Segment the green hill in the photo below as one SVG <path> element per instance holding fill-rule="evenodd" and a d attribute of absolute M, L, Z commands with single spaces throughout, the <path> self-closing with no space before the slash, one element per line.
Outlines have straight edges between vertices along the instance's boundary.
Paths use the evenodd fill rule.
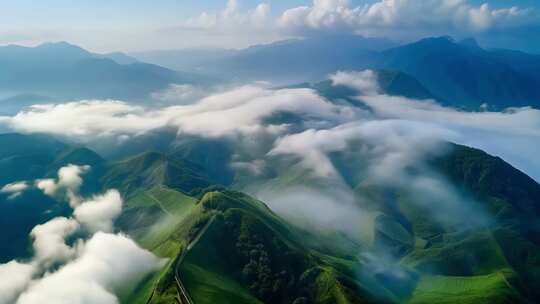
<path fill-rule="evenodd" d="M 153 234 L 159 230 L 164 237 L 148 237 L 146 233 L 137 233 L 140 242 L 160 255 L 172 258 L 171 252 L 176 248 L 176 258 L 160 273 L 150 279 L 137 295 L 152 295 L 151 303 L 167 303 L 176 296 L 177 292 L 174 276 L 176 272 L 195 303 L 275 303 L 360 303 L 364 300 L 375 301 L 362 286 L 354 274 L 354 267 L 361 267 L 355 260 L 346 261 L 309 248 L 302 239 L 303 232 L 289 225 L 270 211 L 264 204 L 238 192 L 226 190 L 203 192 L 202 197 L 195 203 L 173 196 L 170 189 L 160 188 L 138 195 L 128 202 L 129 208 L 119 221 L 132 222 L 141 212 L 155 216 L 153 223 L 164 221 L 163 218 L 175 218 L 175 229 L 165 228 L 156 230 L 157 224 L 145 229 Z M 168 205 L 184 206 L 179 213 L 166 211 Z M 160 195 L 161 199 L 156 200 L 149 195 Z"/>
<path fill-rule="evenodd" d="M 129 196 L 139 191 L 146 190 L 158 185 L 162 185 L 182 191 L 188 192 L 196 188 L 204 188 L 210 185 L 201 167 L 189 161 L 181 160 L 156 152 L 148 152 L 128 159 L 113 163 L 108 166 L 106 173 L 101 180 L 106 188 L 116 188 L 122 191 L 124 194 Z"/>
<path fill-rule="evenodd" d="M 436 187 L 448 187 L 457 194 L 449 201 L 465 206 L 465 211 L 455 212 L 450 207 L 443 222 L 433 214 L 429 206 L 445 206 L 438 198 L 423 197 L 412 187 L 392 187 L 369 180 L 365 168 L 369 165 L 357 150 L 331 154 L 331 160 L 346 183 L 338 184 L 360 198 L 355 203 L 374 216 L 373 225 L 362 225 L 374 238 L 369 241 L 329 229 L 315 228 L 277 215 L 262 202 L 244 193 L 220 186 L 218 181 L 231 178 L 228 172 L 219 172 L 228 163 L 229 151 L 223 149 L 213 153 L 221 144 L 191 138 L 179 143 L 168 154 L 148 152 L 119 161 L 107 162 L 87 148 L 70 145 L 44 135 L 0 134 L 0 143 L 8 145 L 0 153 L 0 166 L 9 175 L 1 175 L 7 182 L 53 176 L 58 168 L 69 163 L 91 165 L 93 169 L 85 179 L 83 191 L 94 192 L 98 189 L 118 188 L 125 199 L 123 211 L 115 226 L 130 235 L 142 246 L 169 261 L 162 269 L 148 276 L 133 293 L 124 297 L 122 303 L 139 304 L 174 303 L 179 294 L 177 278 L 195 303 L 341 303 L 528 303 L 540 297 L 536 288 L 540 283 L 539 197 L 540 184 L 502 160 L 479 150 L 452 144 L 446 153 L 431 157 L 423 167 L 411 168 L 411 182 L 417 174 L 442 180 Z M 36 190 L 29 190 L 12 202 L 5 194 L 0 194 L 0 241 L 5 245 L 0 255 L 0 262 L 28 255 L 28 233 L 32 227 L 55 216 L 69 213 L 67 206 L 45 196 Z M 267 162 L 269 169 L 256 178 L 235 171 L 232 186 L 237 189 L 279 191 L 293 185 L 322 190 L 339 186 L 327 179 L 313 177 L 310 171 L 299 167 L 294 159 L 274 157 Z M 19 170 L 27 166 L 32 170 Z M 40 144 L 31 150 L 33 143 Z"/>

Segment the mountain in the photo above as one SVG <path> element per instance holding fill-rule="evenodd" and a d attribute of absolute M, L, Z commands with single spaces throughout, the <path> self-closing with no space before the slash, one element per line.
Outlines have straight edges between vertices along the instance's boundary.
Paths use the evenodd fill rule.
<path fill-rule="evenodd" d="M 18 181 L 42 178 L 54 174 L 57 169 L 62 166 L 70 163 L 83 165 L 84 164 L 92 165 L 96 166 L 103 162 L 102 158 L 93 152 L 83 147 L 69 145 L 58 140 L 51 136 L 38 134 L 30 135 L 25 135 L 14 133 L 0 134 L 0 144 L 3 148 L 0 151 L 0 169 L 3 173 L 0 177 L 0 184 L 6 184 Z"/>
<path fill-rule="evenodd" d="M 128 159 L 113 163 L 107 168 L 107 173 L 103 176 L 102 181 L 106 188 L 115 188 L 120 190 L 126 195 L 130 196 L 140 191 L 147 190 L 160 185 L 186 192 L 189 192 L 197 188 L 205 188 L 211 185 L 204 173 L 203 169 L 194 163 L 186 160 L 181 160 L 156 152 L 148 152 Z"/>
<path fill-rule="evenodd" d="M 143 245 L 152 248 L 155 253 L 169 258 L 168 266 L 141 285 L 136 294 L 124 302 L 137 303 L 168 303 L 177 297 L 178 280 L 189 291 L 187 296 L 197 303 L 301 303 L 357 303 L 367 301 L 376 302 L 377 297 L 369 295 L 355 277 L 355 264 L 350 260 L 311 250 L 305 245 L 309 234 L 299 230 L 283 221 L 262 203 L 244 194 L 229 190 L 209 189 L 202 191 L 198 198 L 191 198 L 166 188 L 156 188 L 127 202 L 128 209 L 118 221 L 128 231 L 133 229 Z M 147 233 L 141 233 L 139 222 L 135 225 L 133 219 L 152 214 L 154 221 L 166 220 L 174 224 L 157 232 L 153 229 L 146 229 Z M 328 240 L 319 239 L 322 243 Z"/>
<path fill-rule="evenodd" d="M 227 188 L 218 184 L 214 175 L 222 165 L 230 161 L 229 157 L 215 156 L 208 151 L 222 150 L 225 143 L 189 138 L 171 143 L 164 153 L 148 152 L 117 161 L 106 161 L 89 149 L 68 144 L 46 135 L 1 134 L 0 141 L 1 186 L 9 182 L 53 176 L 58 168 L 67 164 L 90 164 L 94 170 L 85 179 L 85 194 L 100 189 L 118 188 L 125 199 L 124 210 L 116 222 L 117 227 L 134 238 L 139 244 L 168 261 L 163 268 L 147 277 L 133 293 L 122 295 L 122 303 L 168 303 L 180 295 L 199 303 L 402 303 L 477 303 L 482 301 L 508 303 L 528 303 L 540 297 L 536 288 L 540 281 L 540 229 L 539 184 L 501 159 L 477 149 L 451 144 L 441 153 L 430 155 L 425 165 L 409 169 L 411 186 L 417 177 L 438 179 L 445 182 L 432 187 L 453 189 L 459 196 L 449 198 L 425 196 L 412 186 L 398 187 L 379 183 L 365 175 L 364 149 L 333 153 L 331 159 L 341 176 L 357 199 L 354 203 L 373 216 L 373 224 L 361 225 L 365 231 L 353 230 L 355 234 L 370 234 L 372 239 L 366 240 L 348 233 L 306 225 L 300 220 L 277 215 L 264 203 L 245 193 L 261 187 L 277 192 L 296 187 L 313 187 L 321 191 L 335 190 L 337 185 L 328 179 L 316 179 L 306 171 L 300 171 L 296 160 L 287 157 L 267 159 L 270 172 L 264 172 L 255 178 L 235 171 Z M 28 233 L 33 226 L 68 212 L 67 206 L 31 188 L 14 200 L 0 193 L 0 241 L 5 245 L 0 256 L 1 261 L 28 256 Z M 439 206 L 445 212 L 443 222 L 430 206 Z M 296 219 L 309 214 L 298 213 Z M 179 283 L 187 291 L 179 291 Z"/>
<path fill-rule="evenodd" d="M 215 187 L 187 195 L 176 190 L 161 186 L 139 193 L 127 202 L 128 208 L 118 221 L 126 231 L 131 231 L 144 246 L 169 259 L 170 263 L 141 286 L 137 293 L 125 301 L 137 303 L 165 303 L 178 295 L 176 278 L 180 279 L 190 298 L 198 303 L 211 303 L 219 300 L 224 303 L 332 303 L 379 303 L 383 302 L 422 303 L 477 303 L 483 299 L 491 302 L 524 303 L 538 297 L 534 288 L 539 277 L 537 228 L 538 214 L 536 200 L 540 185 L 502 160 L 475 149 L 453 145 L 449 152 L 431 160 L 432 166 L 465 193 L 474 197 L 478 204 L 496 218 L 495 222 L 483 227 L 442 225 L 429 216 L 429 212 L 412 203 L 414 193 L 403 192 L 378 201 L 381 208 L 375 222 L 373 248 L 381 247 L 393 255 L 383 268 L 371 259 L 358 259 L 356 255 L 366 249 L 343 237 L 335 235 L 330 239 L 316 231 L 304 230 L 277 216 L 262 203 L 242 193 Z M 157 228 L 152 224 L 166 219 L 174 224 Z M 336 239 L 340 243 L 350 242 L 349 249 L 336 249 Z M 404 272 L 395 277 L 393 263 Z M 357 191 L 366 192 L 367 188 L 360 186 Z M 456 223 L 462 223 L 462 219 L 455 218 Z"/>
<path fill-rule="evenodd" d="M 239 50 L 209 50 L 204 52 L 192 51 L 177 51 L 175 56 L 171 56 L 172 51 L 161 53 L 154 53 L 150 56 L 131 54 L 137 58 L 151 62 L 159 62 L 164 64 L 173 58 L 185 57 L 178 62 L 187 62 L 182 65 L 164 65 L 173 68 L 192 69 L 209 74 L 214 74 L 227 79 L 244 80 L 268 80 L 283 84 L 301 81 L 319 81 L 328 74 L 340 69 L 355 69 L 366 65 L 377 51 L 397 45 L 387 39 L 367 38 L 356 35 L 332 35 L 330 36 L 321 36 L 303 39 L 292 39 L 273 43 L 266 45 L 258 45 Z"/>
<path fill-rule="evenodd" d="M 201 71 L 201 69 L 205 69 L 207 63 L 219 60 L 224 60 L 228 57 L 233 55 L 238 51 L 231 49 L 220 49 L 216 48 L 214 49 L 191 49 L 169 50 L 159 50 L 129 53 L 129 55 L 138 60 L 180 71 Z"/>
<path fill-rule="evenodd" d="M 473 108 L 485 103 L 497 109 L 513 106 L 539 106 L 540 94 L 536 88 L 540 82 L 537 76 L 531 73 L 530 67 L 523 65 L 522 61 L 528 61 L 531 66 L 538 66 L 540 62 L 540 57 L 532 56 L 522 53 L 513 53 L 509 56 L 506 52 L 484 50 L 474 43 L 463 43 L 457 42 L 448 37 L 422 39 L 417 42 L 384 51 L 379 54 L 375 67 L 402 71 L 414 77 L 434 94 L 443 97 L 454 105 Z"/>
<path fill-rule="evenodd" d="M 36 105 L 41 104 L 50 103 L 54 101 L 52 98 L 45 96 L 34 94 L 30 94 L 20 94 L 13 96 L 0 100 L 0 115 L 14 115 L 24 108 L 32 105 Z"/>
<path fill-rule="evenodd" d="M 139 100 L 147 98 L 150 93 L 166 88 L 170 83 L 191 83 L 204 80 L 201 76 L 174 71 L 158 66 L 134 61 L 120 54 L 99 55 L 93 54 L 81 48 L 64 42 L 43 44 L 36 47 L 25 47 L 12 45 L 0 47 L 0 93 L 13 95 L 27 93 L 49 96 L 59 99 L 102 98 L 117 98 Z"/>
<path fill-rule="evenodd" d="M 105 58 L 110 59 L 120 64 L 131 64 L 140 63 L 140 61 L 124 53 L 120 52 L 114 52 L 110 53 L 100 54 L 96 54 L 94 53 L 93 55 L 98 58 Z"/>
<path fill-rule="evenodd" d="M 318 82 L 327 78 L 328 74 L 341 70 L 359 70 L 370 69 L 400 72 L 413 78 L 442 103 L 454 107 L 477 110 L 482 104 L 487 104 L 489 108 L 497 110 L 509 107 L 526 106 L 540 107 L 540 94 L 537 88 L 540 83 L 540 78 L 536 72 L 540 66 L 540 56 L 517 51 L 496 49 L 492 50 L 484 49 L 473 39 L 457 41 L 449 37 L 436 37 L 423 39 L 416 42 L 399 45 L 383 39 L 367 38 L 355 35 L 339 35 L 312 37 L 300 40 L 295 39 L 255 46 L 239 50 L 209 50 L 204 52 L 188 51 L 169 51 L 162 53 L 156 52 L 139 57 L 176 68 L 191 69 L 239 81 L 267 80 L 279 85 L 303 82 Z M 181 62 L 176 66 L 172 61 Z M 402 92 L 406 87 L 396 91 Z"/>
<path fill-rule="evenodd" d="M 381 93 L 396 96 L 401 96 L 418 99 L 441 99 L 436 97 L 418 81 L 416 79 L 405 73 L 397 71 L 379 70 L 376 71 L 377 80 Z M 334 85 L 330 79 L 315 83 L 303 83 L 285 87 L 290 88 L 311 88 L 315 90 L 321 95 L 331 100 L 348 99 L 348 98 L 357 96 L 366 92 L 359 92 L 354 89 L 341 85 Z"/>

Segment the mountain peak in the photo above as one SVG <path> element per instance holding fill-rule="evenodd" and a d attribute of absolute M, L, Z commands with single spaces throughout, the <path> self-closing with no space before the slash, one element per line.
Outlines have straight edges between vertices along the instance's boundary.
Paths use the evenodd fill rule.
<path fill-rule="evenodd" d="M 64 41 L 59 42 L 49 42 L 41 44 L 32 49 L 41 53 L 39 54 L 46 54 L 54 57 L 61 58 L 65 60 L 78 60 L 92 56 L 90 52 L 76 45 L 74 45 Z"/>
<path fill-rule="evenodd" d="M 61 41 L 57 42 L 46 42 L 36 46 L 36 48 L 43 49 L 74 49 L 81 50 L 85 52 L 87 52 L 87 51 L 80 47 L 76 45 L 69 43 L 65 41 Z"/>
<path fill-rule="evenodd" d="M 470 37 L 465 39 L 464 39 L 459 42 L 460 45 L 465 46 L 471 48 L 479 49 L 481 48 L 476 39 Z"/>

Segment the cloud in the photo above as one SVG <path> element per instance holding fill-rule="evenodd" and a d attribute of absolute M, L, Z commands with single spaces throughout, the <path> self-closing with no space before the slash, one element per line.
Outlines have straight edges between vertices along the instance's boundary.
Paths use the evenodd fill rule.
<path fill-rule="evenodd" d="M 246 29 L 253 28 L 261 28 L 266 25 L 269 20 L 270 5 L 263 3 L 257 5 L 254 10 L 243 12 L 240 11 L 239 1 L 235 0 L 228 0 L 225 8 L 221 12 L 215 13 L 203 12 L 197 17 L 190 18 L 183 23 L 181 27 L 189 29 L 220 30 L 218 31 L 228 30 L 243 31 L 242 28 Z"/>
<path fill-rule="evenodd" d="M 27 189 L 29 186 L 27 183 L 27 182 L 22 181 L 24 182 L 17 182 L 8 184 L 2 187 L 0 190 L 1 193 L 14 193 L 21 192 Z"/>
<path fill-rule="evenodd" d="M 57 189 L 57 185 L 55 180 L 53 179 L 41 179 L 36 181 L 36 187 L 41 190 L 46 194 L 50 196 L 52 196 L 56 193 Z"/>
<path fill-rule="evenodd" d="M 348 0 L 314 0 L 311 6 L 298 7 L 287 10 L 280 16 L 279 21 L 280 26 L 288 31 L 303 33 L 316 31 L 345 32 L 369 34 L 375 34 L 379 31 L 389 30 L 401 32 L 429 28 L 442 28 L 449 32 L 456 31 L 474 33 L 496 27 L 512 26 L 533 20 L 531 10 L 514 6 L 498 9 L 493 9 L 486 3 L 479 6 L 474 5 L 465 0 L 454 0 L 450 1 L 442 0 L 415 1 L 409 0 L 381 0 L 357 6 L 351 6 Z"/>
<path fill-rule="evenodd" d="M 79 222 L 89 228 L 93 232 L 101 231 L 108 232 L 112 231 L 113 225 L 113 220 L 118 216 L 119 216 L 122 210 L 122 199 L 119 192 L 116 190 L 109 190 L 104 194 L 95 196 L 90 200 L 84 202 L 74 210 L 74 216 Z"/>
<path fill-rule="evenodd" d="M 5 264 L 0 264 L 0 304 L 13 304 L 17 296 L 26 288 L 37 269 L 33 265 L 20 263 L 15 261 L 12 261 Z"/>
<path fill-rule="evenodd" d="M 247 85 L 206 97 L 193 104 L 171 106 L 155 110 L 131 105 L 118 101 L 84 101 L 53 105 L 34 106 L 11 117 L 5 117 L 3 121 L 12 129 L 21 132 L 42 132 L 66 136 L 76 140 L 89 140 L 112 136 L 135 135 L 166 127 L 175 127 L 182 133 L 202 135 L 210 137 L 219 137 L 238 133 L 247 134 L 261 132 L 280 132 L 285 126 L 264 126 L 261 122 L 274 112 L 292 112 L 318 121 L 352 119 L 355 114 L 348 108 L 339 107 L 329 102 L 310 89 L 286 89 L 274 90 L 252 85 Z"/>
<path fill-rule="evenodd" d="M 78 193 L 83 181 L 81 176 L 90 170 L 90 166 L 80 166 L 71 164 L 58 169 L 58 180 L 52 179 L 41 179 L 36 181 L 36 187 L 44 192 L 46 195 L 53 196 L 57 195 L 61 192 L 66 195 L 72 208 L 73 208 L 80 204 L 81 198 Z"/>
<path fill-rule="evenodd" d="M 163 40 L 169 49 L 172 37 L 182 37 L 181 47 L 215 47 L 238 48 L 292 38 L 299 38 L 317 35 L 340 34 L 358 34 L 371 37 L 393 38 L 400 41 L 423 38 L 427 36 L 453 35 L 460 36 L 482 35 L 487 34 L 488 40 L 496 36 L 495 30 L 503 29 L 507 31 L 504 36 L 512 37 L 512 30 L 520 27 L 538 25 L 538 13 L 530 7 L 506 6 L 494 8 L 487 3 L 475 4 L 469 0 L 385 0 L 365 1 L 361 4 L 355 5 L 348 0 L 314 0 L 305 5 L 291 7 L 276 14 L 272 14 L 270 5 L 263 2 L 250 9 L 243 9 L 240 1 L 230 0 L 221 11 L 205 11 L 196 16 L 188 18 L 177 25 L 159 30 L 151 37 L 155 44 L 164 42 L 155 39 Z"/>
<path fill-rule="evenodd" d="M 4 193 L 9 194 L 8 199 L 14 199 L 21 195 L 25 190 L 29 188 L 29 186 L 27 182 L 23 181 L 19 182 L 16 182 L 5 185 L 0 189 L 0 193 Z"/>
<path fill-rule="evenodd" d="M 305 226 L 309 226 L 311 231 L 316 230 L 326 233 L 330 230 L 344 232 L 351 239 L 363 242 L 367 245 L 373 241 L 373 233 L 375 213 L 363 210 L 357 206 L 353 191 L 342 184 L 338 183 L 329 183 L 317 189 L 303 185 L 280 185 L 279 188 L 268 188 L 257 191 L 256 195 L 267 204 L 273 211 L 297 224 L 299 223 Z"/>
<path fill-rule="evenodd" d="M 43 224 L 35 226 L 32 230 L 30 234 L 34 238 L 33 245 L 35 259 L 39 264 L 43 265 L 46 269 L 58 263 L 65 262 L 71 259 L 75 254 L 75 249 L 69 246 L 65 242 L 65 238 L 74 233 L 79 227 L 77 221 L 63 217 L 57 217 Z"/>
<path fill-rule="evenodd" d="M 355 89 L 365 95 L 375 95 L 380 92 L 379 86 L 376 73 L 371 70 L 365 70 L 363 71 L 339 71 L 333 74 L 329 75 L 329 78 L 332 82 L 332 86 L 347 86 Z"/>
<path fill-rule="evenodd" d="M 37 187 L 49 195 L 57 195 L 62 191 L 66 193 L 70 204 L 74 209 L 73 217 L 60 217 L 54 218 L 43 224 L 37 225 L 31 230 L 32 243 L 34 256 L 25 264 L 15 261 L 0 265 L 0 304 L 8 304 L 56 303 L 94 304 L 119 303 L 118 295 L 130 293 L 145 275 L 163 266 L 163 261 L 139 246 L 125 235 L 108 233 L 113 230 L 113 221 L 122 211 L 122 199 L 118 191 L 113 189 L 86 200 L 80 196 L 79 189 L 83 182 L 82 175 L 89 170 L 89 166 L 69 165 L 58 169 L 58 178 L 41 180 L 36 182 Z M 11 192 L 20 190 L 25 187 L 12 185 L 6 189 Z M 89 229 L 83 234 L 77 234 L 81 225 Z M 89 237 L 86 241 L 82 236 Z"/>
<path fill-rule="evenodd" d="M 4 121 L 14 129 L 23 132 L 38 132 L 58 134 L 74 137 L 97 136 L 106 136 L 112 132 L 121 133 L 123 132 L 132 133 L 142 132 L 146 130 L 162 127 L 166 122 L 159 119 L 153 119 L 157 113 L 146 114 L 144 108 L 130 105 L 124 102 L 108 100 L 98 101 L 87 101 L 71 102 L 63 104 L 53 104 L 32 106 L 28 110 L 20 112 L 16 115 Z"/>
<path fill-rule="evenodd" d="M 205 94 L 201 89 L 189 84 L 171 84 L 165 89 L 151 94 L 151 97 L 156 100 L 163 102 L 167 104 L 190 104 L 195 102 Z"/>
<path fill-rule="evenodd" d="M 536 156 L 540 146 L 540 111 L 532 108 L 514 108 L 499 112 L 467 112 L 439 105 L 432 101 L 421 101 L 394 96 L 379 95 L 359 97 L 359 100 L 371 108 L 377 116 L 382 118 L 406 121 L 415 121 L 425 123 L 427 128 L 444 128 L 450 132 L 440 134 L 440 139 L 478 148 L 494 155 L 499 156 L 517 168 L 525 172 L 538 181 L 540 177 L 540 161 Z"/>
<path fill-rule="evenodd" d="M 419 122 L 392 120 L 369 120 L 365 121 L 347 123 L 328 129 L 309 129 L 299 133 L 283 136 L 276 141 L 274 147 L 268 155 L 295 155 L 301 158 L 301 164 L 310 169 L 318 176 L 328 178 L 338 178 L 339 174 L 328 157 L 329 153 L 348 150 L 353 142 L 358 141 L 365 145 L 364 150 L 369 156 L 372 169 L 371 175 L 375 178 L 387 178 L 398 177 L 401 171 L 410 164 L 415 163 L 429 151 L 435 150 L 440 142 L 441 137 L 452 137 L 453 132 L 442 128 L 438 128 Z"/>
<path fill-rule="evenodd" d="M 363 128 L 353 124 L 344 125 L 329 132 L 334 133 L 338 131 L 339 135 L 318 135 L 322 138 L 328 137 L 339 138 L 344 134 L 343 129 L 364 129 L 359 133 L 355 133 L 349 130 L 355 136 L 366 136 L 365 132 L 370 125 L 376 130 L 383 126 L 395 130 L 387 134 L 378 134 L 379 137 L 396 138 L 392 134 L 398 134 L 406 130 L 410 133 L 420 136 L 418 141 L 395 143 L 394 147 L 406 146 L 423 147 L 422 142 L 432 142 L 431 140 L 425 141 L 421 136 L 430 136 L 441 141 L 449 141 L 481 149 L 493 155 L 499 156 L 514 166 L 540 181 L 540 162 L 535 155 L 540 147 L 540 111 L 529 107 L 517 108 L 510 108 L 500 112 L 469 112 L 439 105 L 434 100 L 418 100 L 397 96 L 390 96 L 370 90 L 373 86 L 369 79 L 377 78 L 367 71 L 361 72 L 341 72 L 330 76 L 334 85 L 344 85 L 362 91 L 362 87 L 367 87 L 356 99 L 368 107 L 373 115 L 362 120 Z M 275 147 L 276 152 L 288 148 L 286 143 L 281 147 Z M 397 164 L 401 163 L 395 154 Z M 340 142 L 338 146 L 344 144 Z M 294 143 L 289 144 L 293 147 Z"/>
<path fill-rule="evenodd" d="M 119 304 L 115 293 L 131 290 L 137 282 L 141 280 L 143 276 L 161 266 L 160 260 L 155 257 L 150 253 L 139 247 L 130 239 L 122 235 L 116 235 L 97 232 L 84 246 L 79 257 L 56 272 L 46 275 L 40 280 L 33 282 L 26 291 L 22 293 L 16 304 L 32 304 L 43 303 L 45 298 L 48 303 L 63 304 Z"/>

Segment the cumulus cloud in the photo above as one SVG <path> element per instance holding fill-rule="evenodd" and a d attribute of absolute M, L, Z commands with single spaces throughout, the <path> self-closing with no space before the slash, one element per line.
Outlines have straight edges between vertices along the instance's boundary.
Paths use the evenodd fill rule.
<path fill-rule="evenodd" d="M 26 291 L 21 294 L 16 303 L 21 304 L 32 304 L 43 303 L 44 298 L 48 303 L 67 304 L 118 304 L 119 302 L 114 293 L 131 290 L 138 281 L 149 272 L 156 269 L 161 265 L 159 259 L 138 246 L 131 240 L 125 236 L 109 234 L 98 232 L 84 245 L 79 257 L 56 272 L 47 275 L 40 280 L 33 282 Z"/>
<path fill-rule="evenodd" d="M 75 249 L 69 246 L 65 242 L 65 238 L 75 232 L 80 227 L 76 220 L 60 217 L 51 220 L 43 224 L 35 226 L 31 231 L 31 235 L 34 239 L 33 243 L 33 247 L 35 255 L 35 260 L 40 264 L 47 268 L 57 263 L 65 262 L 71 259 L 75 253 Z"/>
<path fill-rule="evenodd" d="M 34 255 L 26 264 L 15 261 L 0 265 L 0 304 L 17 304 L 48 303 L 73 303 L 88 304 L 119 303 L 118 295 L 131 292 L 137 283 L 147 274 L 163 266 L 163 261 L 156 257 L 152 253 L 141 248 L 132 240 L 121 234 L 113 234 L 113 221 L 122 211 L 122 198 L 117 190 L 112 189 L 100 195 L 96 195 L 86 200 L 80 196 L 79 189 L 83 182 L 82 175 L 91 168 L 87 166 L 68 165 L 59 169 L 57 179 L 38 180 L 36 186 L 49 195 L 57 195 L 61 190 L 68 194 L 66 198 L 74 209 L 73 217 L 57 217 L 34 227 L 30 234 L 33 240 L 32 246 Z M 12 184 L 5 189 L 10 192 L 27 189 L 21 185 Z M 78 230 L 81 225 L 87 228 L 86 232 Z M 67 241 L 72 236 L 71 242 Z"/>
<path fill-rule="evenodd" d="M 156 36 L 164 37 L 169 45 L 171 36 L 182 36 L 182 49 L 195 43 L 197 47 L 203 46 L 237 48 L 291 38 L 333 34 L 360 34 L 364 36 L 394 38 L 401 41 L 429 36 L 450 35 L 464 36 L 488 34 L 493 39 L 491 32 L 500 29 L 510 30 L 521 26 L 538 25 L 538 13 L 532 8 L 507 5 L 495 8 L 488 3 L 476 4 L 471 0 L 385 0 L 365 1 L 361 4 L 354 4 L 347 0 L 314 0 L 302 6 L 294 6 L 273 15 L 269 4 L 263 2 L 248 9 L 243 9 L 240 1 L 230 0 L 222 10 L 213 12 L 205 11 L 180 23 L 176 26 L 160 30 Z"/>
<path fill-rule="evenodd" d="M 80 204 L 81 198 L 78 193 L 83 181 L 81 176 L 90 170 L 90 166 L 80 166 L 71 164 L 58 169 L 58 179 L 41 179 L 36 181 L 36 187 L 41 190 L 46 194 L 53 197 L 61 192 L 66 195 L 72 208 L 73 208 Z"/>
<path fill-rule="evenodd" d="M 248 28 L 253 27 L 262 28 L 269 20 L 270 6 L 265 3 L 261 3 L 256 6 L 254 10 L 243 12 L 240 9 L 240 5 L 238 0 L 228 0 L 225 8 L 220 12 L 216 13 L 202 12 L 198 17 L 189 18 L 180 26 L 191 29 L 219 29 L 220 31 L 227 29 L 242 30 L 241 27 Z"/>
<path fill-rule="evenodd" d="M 15 261 L 12 261 L 5 264 L 0 264 L 0 304 L 12 304 L 20 293 L 26 288 L 37 269 L 33 265 L 20 263 Z"/>
<path fill-rule="evenodd" d="M 120 215 L 122 208 L 122 199 L 119 192 L 116 190 L 109 190 L 104 194 L 95 196 L 91 199 L 84 202 L 74 210 L 74 216 L 79 222 L 94 232 L 101 231 L 108 232 L 112 231 L 113 225 L 113 220 Z"/>
<path fill-rule="evenodd" d="M 381 0 L 357 6 L 351 6 L 348 0 L 314 0 L 311 6 L 296 7 L 285 11 L 279 18 L 279 23 L 282 28 L 292 31 L 303 33 L 311 31 L 346 31 L 354 33 L 374 34 L 378 31 L 389 30 L 396 31 L 415 30 L 423 28 L 443 28 L 448 32 L 455 30 L 469 32 L 483 31 L 493 27 L 510 26 L 531 20 L 530 10 L 513 6 L 499 9 L 493 9 L 486 3 L 479 6 L 474 5 L 465 0 L 448 1 L 442 0 L 415 1 L 409 0 Z"/>

